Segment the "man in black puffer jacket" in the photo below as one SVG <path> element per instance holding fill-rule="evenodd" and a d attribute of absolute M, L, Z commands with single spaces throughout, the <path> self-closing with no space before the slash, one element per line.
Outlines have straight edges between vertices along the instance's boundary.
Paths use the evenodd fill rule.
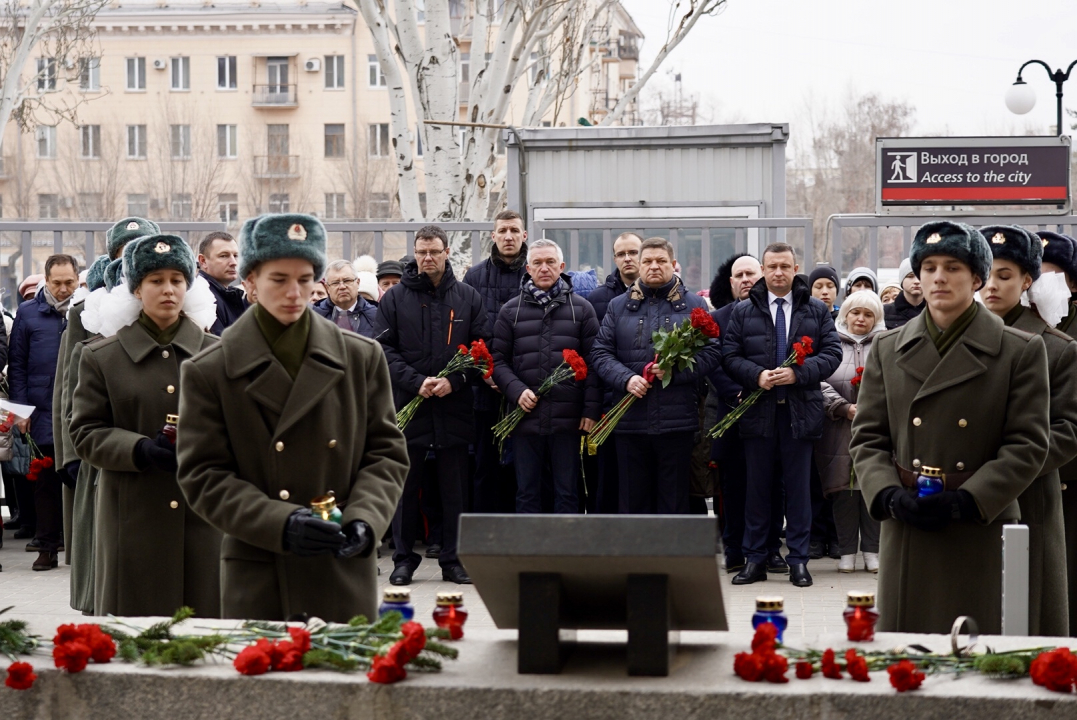
<path fill-rule="evenodd" d="M 699 407 L 702 380 L 720 363 L 720 351 L 717 340 L 711 339 L 695 356 L 694 369 L 675 372 L 667 388 L 644 379 L 645 368 L 655 357 L 652 334 L 660 329 L 670 330 L 690 316 L 692 309 L 708 307 L 702 297 L 689 293 L 673 272 L 674 253 L 672 245 L 663 238 L 649 238 L 642 243 L 640 256 L 641 276 L 626 293 L 610 303 L 592 354 L 592 367 L 617 396 L 626 391 L 639 398 L 614 428 L 619 470 L 620 512 L 636 514 L 685 514 L 689 512 L 689 486 L 694 437 L 700 428 Z"/>
<path fill-rule="evenodd" d="M 887 330 L 903 327 L 907 323 L 919 315 L 924 309 L 926 305 L 919 278 L 913 273 L 910 259 L 906 258 L 901 263 L 899 269 L 899 281 L 902 291 L 893 302 L 884 306 L 885 324 Z"/>
<path fill-rule="evenodd" d="M 489 336 L 481 296 L 472 288 L 456 281 L 448 257 L 448 236 L 437 226 L 425 226 L 415 234 L 415 260 L 406 266 L 401 283 L 383 297 L 376 316 L 374 336 L 382 345 L 389 366 L 396 408 L 400 409 L 419 394 L 426 398 L 405 430 L 410 466 L 402 496 L 393 520 L 394 568 L 389 581 L 395 585 L 408 585 L 422 558 L 411 550 L 421 535 L 419 502 L 427 451 L 434 451 L 437 461 L 437 484 L 442 503 L 443 523 L 442 549 L 438 559 L 445 579 L 462 584 L 471 583 L 457 556 L 458 519 L 462 509 L 468 462 L 468 444 L 474 442 L 473 400 L 468 385 L 476 379 L 476 370 L 437 378 L 461 346 Z"/>
<path fill-rule="evenodd" d="M 484 261 L 471 267 L 464 276 L 463 282 L 476 290 L 482 298 L 487 315 L 487 327 L 492 329 L 504 304 L 518 293 L 525 270 L 527 247 L 527 234 L 520 214 L 511 210 L 504 210 L 495 217 L 492 235 L 493 244 L 490 257 Z M 499 391 L 482 382 L 474 385 L 475 429 L 475 472 L 470 495 L 471 509 L 475 512 L 512 512 L 515 505 L 515 480 L 511 467 L 500 465 L 501 450 L 490 428 L 499 421 L 503 399 Z"/>
<path fill-rule="evenodd" d="M 748 475 L 748 486 L 745 510 L 745 540 L 746 568 L 733 579 L 734 584 L 747 584 L 766 579 L 767 541 L 773 509 L 772 487 L 779 476 L 785 488 L 786 530 L 791 583 L 801 588 L 813 584 L 807 569 L 811 522 L 810 469 L 814 441 L 822 435 L 824 415 L 820 382 L 833 374 L 843 358 L 841 344 L 826 304 L 811 297 L 806 281 L 794 277 L 797 270 L 794 248 L 781 242 L 768 246 L 763 255 L 763 278 L 752 287 L 747 301 L 736 304 L 722 333 L 723 368 L 729 377 L 741 385 L 746 394 L 760 387 L 767 391 L 739 420 L 739 431 L 744 444 Z M 777 369 L 803 337 L 810 337 L 813 347 L 803 364 Z"/>
<path fill-rule="evenodd" d="M 542 513 L 543 488 L 552 486 L 555 513 L 575 513 L 579 510 L 577 491 L 581 431 L 588 433 L 601 413 L 601 391 L 592 373 L 582 383 L 570 378 L 554 386 L 541 398 L 536 394 L 543 381 L 564 361 L 563 350 L 574 350 L 584 361 L 591 356 L 592 346 L 599 326 L 593 309 L 587 301 L 574 295 L 570 277 L 563 274 L 564 264 L 562 251 L 554 241 L 540 239 L 529 248 L 527 268 L 520 294 L 506 303 L 499 315 L 494 331 L 493 350 L 495 361 L 494 379 L 508 401 L 527 412 L 513 433 L 517 489 L 516 512 L 521 513 Z"/>

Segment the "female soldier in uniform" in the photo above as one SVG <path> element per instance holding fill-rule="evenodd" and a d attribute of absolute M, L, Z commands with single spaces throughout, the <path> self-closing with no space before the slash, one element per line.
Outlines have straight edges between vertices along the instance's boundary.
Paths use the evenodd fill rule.
<path fill-rule="evenodd" d="M 376 617 L 376 559 L 372 556 L 373 544 L 387 529 L 403 487 L 409 463 L 403 436 L 397 427 L 386 360 L 379 345 L 312 313 L 307 304 L 313 287 L 325 268 L 325 230 L 319 220 L 303 214 L 263 215 L 247 221 L 240 232 L 241 259 L 240 274 L 258 302 L 232 325 L 220 343 L 186 363 L 182 371 L 181 415 L 185 424 L 179 436 L 179 481 L 192 508 L 225 534 L 221 552 L 223 617 L 280 620 L 305 614 L 331 621 L 346 621 L 357 614 Z M 333 491 L 343 512 L 341 524 L 325 521 L 306 509 L 313 499 Z"/>
<path fill-rule="evenodd" d="M 875 518 L 882 520 L 879 586 L 880 629 L 888 631 L 945 633 L 959 614 L 975 617 L 982 632 L 997 635 L 1001 630 L 1001 525 L 1019 518 L 1017 498 L 1040 473 L 1048 454 L 1050 397 L 1047 358 L 1042 337 L 1006 327 L 1002 320 L 974 302 L 974 293 L 990 275 L 992 254 L 981 233 L 966 225 L 943 221 L 928 223 L 918 230 L 911 251 L 912 268 L 922 282 L 928 309 L 902 328 L 879 335 L 867 362 L 852 430 L 851 454 L 866 504 Z M 945 475 L 945 490 L 928 497 L 917 498 L 917 476 L 924 467 L 940 468 Z"/>
<path fill-rule="evenodd" d="M 150 235 L 128 243 L 123 254 L 126 285 L 116 286 L 103 302 L 100 331 L 102 337 L 84 346 L 79 359 L 78 382 L 73 395 L 72 437 L 78 458 L 100 470 L 96 498 L 94 612 L 133 616 L 170 615 L 186 604 L 202 617 L 220 617 L 218 562 L 220 534 L 190 510 L 177 484 L 175 450 L 171 440 L 161 433 L 167 416 L 178 412 L 180 364 L 217 340 L 203 331 L 215 317 L 212 295 L 202 277 L 195 281 L 196 268 L 193 253 L 183 239 L 169 235 Z"/>
<path fill-rule="evenodd" d="M 1010 326 L 1043 338 L 1048 358 L 1050 393 L 1050 447 L 1047 460 L 1038 477 L 1018 499 L 1022 524 L 1029 526 L 1029 635 L 1064 636 L 1069 634 L 1066 555 L 1059 550 L 1065 546 L 1061 485 L 1058 470 L 1077 455 L 1077 342 L 1053 327 L 1069 310 L 1069 292 L 1064 278 L 1048 273 L 1041 279 L 1042 241 L 1018 226 L 987 226 L 980 231 L 988 241 L 994 257 L 991 273 L 981 293 L 985 306 Z M 1022 305 L 1021 297 L 1025 290 L 1029 292 L 1032 307 Z"/>

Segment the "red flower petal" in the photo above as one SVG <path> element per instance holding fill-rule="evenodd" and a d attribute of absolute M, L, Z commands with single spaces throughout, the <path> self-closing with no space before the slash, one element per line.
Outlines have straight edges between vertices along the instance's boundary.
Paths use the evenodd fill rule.
<path fill-rule="evenodd" d="M 237 671 L 242 674 L 251 676 L 264 674 L 270 669 L 272 662 L 269 654 L 259 641 L 256 645 L 245 647 L 237 656 L 234 660 L 233 664 Z"/>
<path fill-rule="evenodd" d="M 378 656 L 374 658 L 371 669 L 367 674 L 369 681 L 377 683 L 390 684 L 405 679 L 407 674 L 404 668 L 391 660 L 388 656 Z"/>
<path fill-rule="evenodd" d="M 33 672 L 33 668 L 30 664 L 23 662 L 14 662 L 7 668 L 7 676 L 5 680 L 5 685 L 13 689 L 20 690 L 30 689 L 38 676 Z"/>

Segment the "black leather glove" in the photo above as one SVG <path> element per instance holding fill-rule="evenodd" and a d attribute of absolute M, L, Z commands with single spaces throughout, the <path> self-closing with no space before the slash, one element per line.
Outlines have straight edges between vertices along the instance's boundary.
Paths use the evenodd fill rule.
<path fill-rule="evenodd" d="M 334 553 L 344 545 L 347 539 L 338 524 L 326 521 L 313 515 L 309 508 L 300 508 L 290 514 L 285 524 L 283 542 L 285 551 L 303 557 Z"/>
<path fill-rule="evenodd" d="M 65 486 L 72 489 L 76 488 L 78 472 L 82 461 L 76 460 L 64 466 L 58 470 L 58 475 Z"/>
<path fill-rule="evenodd" d="M 374 534 L 372 528 L 366 523 L 360 520 L 354 520 L 342 529 L 346 538 L 346 542 L 334 552 L 336 558 L 345 559 L 358 556 L 364 558 L 369 556 L 374 546 L 373 538 Z"/>
<path fill-rule="evenodd" d="M 922 498 L 918 498 L 916 502 L 920 509 L 921 514 L 930 516 L 947 523 L 954 521 L 980 521 L 982 517 L 973 497 L 966 490 L 960 490 L 953 491 L 946 491 Z"/>
<path fill-rule="evenodd" d="M 899 521 L 921 530 L 932 532 L 944 529 L 951 521 L 947 518 L 940 518 L 933 514 L 923 512 L 917 499 L 902 487 L 890 487 L 883 490 L 879 497 L 885 511 L 891 517 Z"/>
<path fill-rule="evenodd" d="M 138 441 L 135 448 L 135 463 L 140 470 L 151 469 L 167 472 L 176 472 L 177 464 L 175 447 L 167 437 L 160 433 L 155 440 L 144 438 Z"/>

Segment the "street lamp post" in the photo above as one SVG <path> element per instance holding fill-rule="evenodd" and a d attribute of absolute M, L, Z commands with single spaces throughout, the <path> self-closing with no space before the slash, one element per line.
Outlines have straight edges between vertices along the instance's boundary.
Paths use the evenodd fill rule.
<path fill-rule="evenodd" d="M 1052 71 L 1049 65 L 1040 60 L 1031 60 L 1024 63 L 1020 68 L 1016 80 L 1007 93 L 1005 99 L 1007 107 L 1016 114 L 1026 114 L 1034 107 L 1036 100 L 1034 91 L 1022 80 L 1022 72 L 1029 64 L 1037 64 L 1045 68 L 1049 77 L 1056 84 L 1057 114 L 1057 135 L 1063 135 L 1062 119 L 1063 115 L 1063 84 L 1070 78 L 1070 73 L 1077 64 L 1077 59 L 1064 71 L 1060 69 Z"/>

